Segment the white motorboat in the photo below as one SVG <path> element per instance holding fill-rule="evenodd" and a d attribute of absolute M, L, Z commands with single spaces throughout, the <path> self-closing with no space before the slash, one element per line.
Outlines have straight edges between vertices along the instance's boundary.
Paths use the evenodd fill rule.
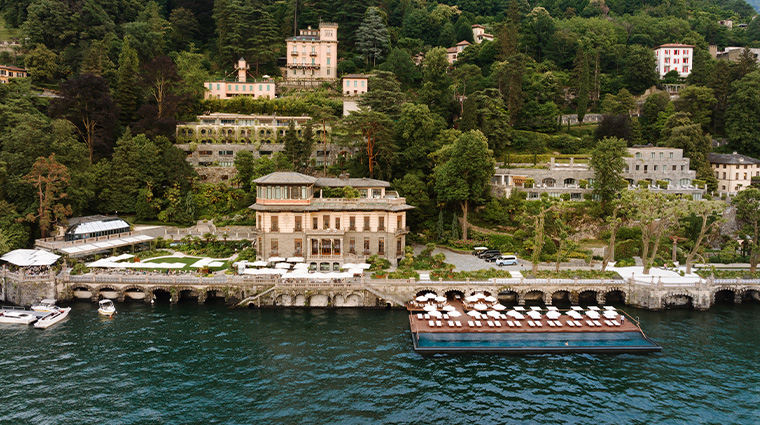
<path fill-rule="evenodd" d="M 43 299 L 38 303 L 31 306 L 32 311 L 51 313 L 56 312 L 61 309 L 56 305 L 56 299 Z"/>
<path fill-rule="evenodd" d="M 66 318 L 71 310 L 71 307 L 65 308 L 57 308 L 57 311 L 52 312 L 48 315 L 43 317 L 37 321 L 34 325 L 35 328 L 39 328 L 44 329 L 49 327 L 61 321 Z"/>
<path fill-rule="evenodd" d="M 108 299 L 104 299 L 99 301 L 99 305 L 98 312 L 99 314 L 104 315 L 110 317 L 116 314 L 116 310 L 114 305 L 112 301 Z"/>
<path fill-rule="evenodd" d="M 20 324 L 29 325 L 37 320 L 36 316 L 26 311 L 22 308 L 14 308 L 4 307 L 0 312 L 0 323 L 11 324 Z"/>

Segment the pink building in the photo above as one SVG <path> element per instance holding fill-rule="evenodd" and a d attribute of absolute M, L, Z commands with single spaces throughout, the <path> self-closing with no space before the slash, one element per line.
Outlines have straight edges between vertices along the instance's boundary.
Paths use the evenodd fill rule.
<path fill-rule="evenodd" d="M 693 52 L 694 46 L 682 44 L 664 44 L 654 49 L 656 60 L 656 66 L 658 74 L 661 78 L 669 72 L 674 70 L 678 72 L 681 78 L 685 78 L 690 74 L 693 64 Z"/>
<path fill-rule="evenodd" d="M 338 42 L 337 35 L 338 23 L 320 23 L 318 31 L 309 27 L 304 30 L 300 30 L 298 36 L 287 38 L 287 68 L 284 77 L 289 80 L 311 80 L 315 79 L 328 80 L 337 78 L 337 50 Z"/>
<path fill-rule="evenodd" d="M 369 76 L 364 74 L 349 74 L 343 76 L 343 94 L 346 96 L 358 96 L 362 94 L 367 92 L 368 88 L 368 80 Z"/>
<path fill-rule="evenodd" d="M 456 44 L 456 46 L 447 49 L 447 58 L 449 63 L 452 64 L 456 61 L 458 56 L 467 46 L 472 45 L 468 41 L 464 40 Z"/>
<path fill-rule="evenodd" d="M 203 83 L 206 89 L 205 96 L 206 99 L 228 99 L 238 96 L 247 96 L 257 98 L 261 97 L 271 99 L 275 97 L 275 83 L 273 79 L 266 76 L 260 79 L 248 79 L 247 76 L 248 65 L 244 58 L 240 58 L 235 68 L 237 73 L 236 78 L 217 81 L 210 81 Z"/>

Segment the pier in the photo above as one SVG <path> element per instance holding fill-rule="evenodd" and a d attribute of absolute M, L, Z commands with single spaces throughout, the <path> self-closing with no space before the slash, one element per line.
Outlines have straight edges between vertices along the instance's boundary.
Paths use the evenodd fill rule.
<path fill-rule="evenodd" d="M 371 279 L 367 276 L 331 281 L 315 279 L 284 279 L 268 277 L 231 275 L 222 274 L 209 277 L 154 274 L 136 275 L 114 274 L 95 274 L 71 275 L 65 271 L 56 275 L 30 276 L 3 270 L 0 276 L 0 299 L 22 305 L 29 305 L 40 298 L 76 299 L 96 301 L 104 297 L 120 301 L 131 300 L 149 302 L 153 300 L 175 302 L 191 300 L 201 303 L 211 299 L 223 299 L 226 304 L 244 307 L 402 307 L 404 302 L 424 293 L 469 295 L 476 292 L 487 292 L 507 302 L 515 304 L 541 304 L 550 305 L 559 302 L 598 304 L 618 303 L 651 310 L 659 310 L 675 306 L 691 305 L 694 309 L 707 310 L 718 301 L 738 302 L 760 300 L 760 279 L 702 279 L 686 283 L 681 280 L 662 278 L 640 279 L 534 279 L 520 278 L 458 281 L 401 279 Z"/>

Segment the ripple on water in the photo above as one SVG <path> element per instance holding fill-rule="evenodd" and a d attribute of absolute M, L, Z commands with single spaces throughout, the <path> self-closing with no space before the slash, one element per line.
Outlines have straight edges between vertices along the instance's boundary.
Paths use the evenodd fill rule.
<path fill-rule="evenodd" d="M 218 306 L 122 304 L 115 319 L 100 319 L 91 304 L 76 304 L 67 322 L 45 331 L 16 327 L 0 327 L 4 352 L 0 359 L 5 381 L 14 382 L 0 390 L 0 416 L 4 421 L 34 424 L 81 424 L 109 418 L 117 423 L 310 423 L 606 423 L 754 423 L 759 413 L 760 375 L 756 362 L 760 317 L 757 306 L 737 306 L 705 312 L 638 312 L 649 335 L 665 347 L 664 353 L 644 356 L 542 355 L 519 357 L 495 356 L 419 356 L 412 350 L 404 311 L 296 309 L 231 311 Z"/>

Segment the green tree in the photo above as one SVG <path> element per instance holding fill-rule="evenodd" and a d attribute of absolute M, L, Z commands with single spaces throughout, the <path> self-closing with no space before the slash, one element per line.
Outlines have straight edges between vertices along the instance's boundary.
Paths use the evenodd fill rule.
<path fill-rule="evenodd" d="M 169 18 L 171 29 L 169 37 L 173 47 L 176 51 L 182 51 L 192 43 L 198 36 L 200 32 L 200 25 L 192 10 L 187 9 L 182 6 L 171 11 Z"/>
<path fill-rule="evenodd" d="M 491 178 L 494 174 L 495 162 L 492 151 L 488 147 L 488 142 L 485 136 L 479 131 L 470 131 L 461 135 L 452 145 L 443 148 L 442 158 L 446 161 L 439 163 L 435 170 L 435 188 L 439 200 L 445 202 L 456 202 L 460 203 L 463 213 L 462 235 L 464 240 L 468 239 L 468 210 L 471 202 L 482 202 L 487 195 Z"/>
<path fill-rule="evenodd" d="M 643 46 L 633 45 L 628 47 L 628 52 L 624 62 L 623 74 L 625 85 L 633 94 L 639 95 L 652 86 L 656 84 L 658 77 L 656 70 L 655 58 L 650 49 Z"/>
<path fill-rule="evenodd" d="M 386 71 L 374 71 L 370 76 L 368 83 L 368 89 L 367 93 L 363 94 L 359 101 L 359 106 L 363 107 L 367 107 L 374 111 L 384 113 L 394 117 L 400 113 L 400 107 L 406 100 L 406 95 L 401 89 L 401 85 L 392 72 Z"/>
<path fill-rule="evenodd" d="M 747 75 L 739 81 L 735 81 L 732 85 L 733 92 L 728 99 L 728 107 L 726 113 L 726 133 L 732 143 L 744 153 L 756 156 L 760 154 L 760 120 L 756 119 L 760 116 L 760 79 L 760 71 L 755 71 Z"/>
<path fill-rule="evenodd" d="M 418 69 L 417 65 L 413 61 L 408 51 L 404 49 L 394 48 L 389 54 L 384 63 L 378 66 L 380 70 L 392 72 L 395 77 L 403 84 L 408 85 L 412 84 L 420 80 L 422 76 Z"/>
<path fill-rule="evenodd" d="M 357 50 L 364 56 L 366 61 L 374 66 L 377 60 L 381 60 L 385 51 L 388 49 L 390 38 L 389 33 L 384 21 L 385 19 L 384 14 L 378 7 L 369 7 L 366 11 L 362 22 L 357 31 L 356 36 Z"/>
<path fill-rule="evenodd" d="M 423 63 L 423 84 L 419 94 L 420 101 L 428 105 L 432 111 L 447 119 L 451 116 L 455 103 L 454 95 L 451 90 L 452 81 L 447 71 L 449 65 L 445 48 L 438 47 L 430 50 L 426 53 Z"/>
<path fill-rule="evenodd" d="M 117 73 L 117 81 L 115 97 L 121 108 L 121 120 L 122 124 L 127 124 L 136 120 L 136 114 L 140 99 L 139 84 L 140 77 L 139 70 L 139 62 L 136 50 L 132 46 L 130 36 L 125 36 L 123 42 L 122 50 L 119 59 L 119 65 Z"/>
<path fill-rule="evenodd" d="M 654 142 L 659 139 L 660 135 L 661 127 L 657 128 L 657 124 L 660 112 L 663 112 L 670 103 L 670 99 L 667 93 L 661 92 L 657 92 L 647 97 L 641 109 L 639 120 L 641 124 L 644 138 L 650 142 Z"/>
<path fill-rule="evenodd" d="M 757 60 L 751 50 L 747 47 L 745 47 L 740 55 L 737 63 L 735 69 L 735 80 L 739 80 L 748 74 L 758 69 Z"/>
<path fill-rule="evenodd" d="M 254 159 L 253 154 L 249 151 L 242 150 L 237 153 L 234 160 L 234 165 L 236 172 L 235 180 L 246 193 L 250 193 L 254 172 Z"/>
<path fill-rule="evenodd" d="M 622 175 L 622 173 L 625 168 L 625 162 L 624 158 L 627 154 L 626 143 L 616 138 L 605 138 L 598 142 L 591 154 L 590 167 L 594 172 L 594 184 L 593 191 L 601 200 L 603 209 L 623 189 L 626 187 L 626 183 Z"/>
<path fill-rule="evenodd" d="M 243 29 L 247 35 L 245 44 L 246 48 L 243 52 L 254 64 L 254 75 L 260 75 L 260 65 L 265 64 L 271 64 L 275 62 L 280 50 L 282 42 L 273 18 L 263 6 L 257 6 L 250 9 L 245 20 L 248 24 L 248 30 Z"/>
<path fill-rule="evenodd" d="M 71 205 L 63 205 L 60 201 L 67 197 L 66 189 L 69 183 L 69 176 L 68 171 L 64 165 L 58 163 L 55 158 L 55 154 L 51 154 L 48 158 L 40 157 L 34 163 L 30 172 L 23 178 L 26 182 L 34 186 L 37 197 L 36 205 L 37 209 L 36 213 L 30 213 L 25 217 L 26 221 L 38 223 L 42 237 L 45 238 L 52 225 L 65 220 L 72 212 Z"/>
<path fill-rule="evenodd" d="M 684 203 L 682 199 L 667 195 L 662 192 L 654 192 L 647 189 L 641 189 L 634 191 L 628 191 L 623 194 L 627 197 L 625 204 L 635 206 L 635 210 L 631 214 L 632 221 L 637 222 L 642 232 L 642 247 L 641 258 L 644 265 L 643 273 L 648 275 L 658 251 L 661 240 L 673 227 L 684 213 Z"/>
<path fill-rule="evenodd" d="M 589 57 L 582 47 L 579 47 L 576 57 L 575 64 L 575 70 L 577 81 L 577 115 L 579 123 L 583 121 L 588 108 L 590 84 L 589 79 Z"/>
<path fill-rule="evenodd" d="M 687 114 L 683 112 L 678 112 L 668 118 L 662 131 L 663 140 L 666 146 L 673 148 L 678 148 L 683 149 L 683 156 L 690 158 L 690 168 L 696 171 L 696 177 L 707 181 L 709 190 L 717 190 L 717 180 L 713 173 L 710 163 L 707 157 L 712 150 L 712 138 L 708 135 L 703 133 L 702 128 L 697 124 L 692 122 Z"/>
<path fill-rule="evenodd" d="M 689 254 L 687 255 L 685 263 L 687 275 L 691 273 L 692 261 L 700 249 L 704 238 L 719 227 L 725 220 L 721 219 L 720 215 L 726 208 L 726 204 L 721 201 L 712 201 L 701 200 L 697 201 L 691 201 L 687 203 L 688 212 L 700 221 L 699 233 Z"/>
<path fill-rule="evenodd" d="M 346 137 L 352 141 L 361 140 L 362 151 L 361 156 L 366 159 L 369 177 L 374 179 L 376 171 L 387 175 L 394 148 L 392 138 L 393 123 L 385 113 L 361 108 L 359 111 L 352 111 L 344 120 L 344 125 L 347 131 Z"/>
<path fill-rule="evenodd" d="M 741 227 L 741 234 L 751 237 L 745 240 L 745 246 L 749 247 L 750 267 L 750 272 L 754 273 L 760 260 L 760 189 L 753 187 L 749 187 L 739 192 L 739 193 L 733 200 L 733 204 L 736 208 L 736 215 Z"/>
<path fill-rule="evenodd" d="M 58 0 L 34 0 L 27 9 L 27 18 L 22 26 L 22 30 L 26 38 L 25 43 L 32 46 L 39 44 L 43 44 L 48 48 L 54 51 L 61 51 L 77 39 L 77 27 L 78 20 L 67 4 Z"/>
<path fill-rule="evenodd" d="M 674 103 L 677 112 L 683 112 L 688 113 L 692 122 L 701 126 L 704 131 L 708 131 L 710 127 L 711 115 L 717 103 L 717 101 L 711 88 L 691 85 L 679 91 L 679 97 Z"/>
<path fill-rule="evenodd" d="M 58 55 L 43 44 L 38 44 L 35 48 L 29 51 L 25 56 L 25 65 L 31 76 L 36 80 L 44 82 L 51 82 L 60 72 L 59 59 Z"/>
<path fill-rule="evenodd" d="M 402 172 L 418 170 L 428 174 L 433 168 L 428 155 L 441 147 L 437 145 L 438 135 L 445 126 L 444 121 L 436 114 L 430 111 L 427 105 L 422 104 L 404 103 L 401 107 L 401 113 L 395 126 L 397 153 L 395 157 L 396 168 L 400 176 Z"/>

